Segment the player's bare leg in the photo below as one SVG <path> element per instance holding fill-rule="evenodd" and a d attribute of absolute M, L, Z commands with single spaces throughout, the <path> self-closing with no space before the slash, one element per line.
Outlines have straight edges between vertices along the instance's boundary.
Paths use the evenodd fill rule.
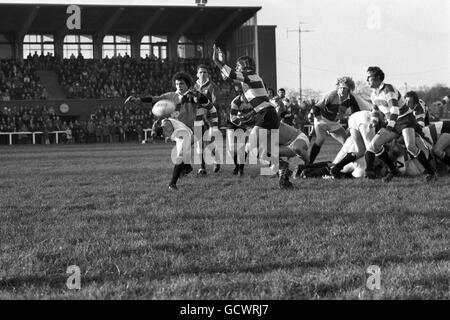
<path fill-rule="evenodd" d="M 412 128 L 404 128 L 402 131 L 402 135 L 404 139 L 405 145 L 409 154 L 413 157 L 417 159 L 421 164 L 424 167 L 426 176 L 425 177 L 426 181 L 428 182 L 432 181 L 436 179 L 436 173 L 434 169 L 431 165 L 424 152 L 417 147 L 415 139 L 415 130 Z"/>
<path fill-rule="evenodd" d="M 433 153 L 439 160 L 445 164 L 446 164 L 450 171 L 450 156 L 449 158 L 450 150 L 450 134 L 448 133 L 442 133 L 438 140 L 435 144 L 432 149 Z"/>

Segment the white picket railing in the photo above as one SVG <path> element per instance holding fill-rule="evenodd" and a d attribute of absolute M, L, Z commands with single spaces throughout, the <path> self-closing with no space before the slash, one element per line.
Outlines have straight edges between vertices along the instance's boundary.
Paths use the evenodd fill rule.
<path fill-rule="evenodd" d="M 38 131 L 32 132 L 27 132 L 0 132 L 0 135 L 8 135 L 9 137 L 9 145 L 12 145 L 13 143 L 12 135 L 22 135 L 26 134 L 27 135 L 31 134 L 32 136 L 32 143 L 35 144 L 36 139 L 36 135 L 40 134 L 44 134 L 44 132 Z M 66 133 L 68 132 L 66 131 L 50 131 L 49 134 L 55 134 L 55 141 L 57 145 L 59 142 L 59 134 Z"/>

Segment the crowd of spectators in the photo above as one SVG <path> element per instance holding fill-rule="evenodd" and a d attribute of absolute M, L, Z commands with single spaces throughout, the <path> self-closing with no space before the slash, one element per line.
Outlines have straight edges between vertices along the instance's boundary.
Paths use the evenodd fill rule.
<path fill-rule="evenodd" d="M 67 119 L 62 118 L 56 115 L 53 108 L 39 107 L 33 107 L 27 108 L 23 107 L 15 109 L 7 108 L 0 109 L 0 132 L 42 132 L 42 135 L 37 135 L 36 143 L 49 144 L 55 142 L 56 136 L 50 133 L 53 131 L 65 131 L 66 133 L 61 134 L 59 141 L 70 143 L 108 143 L 134 141 L 142 141 L 144 138 L 144 129 L 151 128 L 154 120 L 152 115 L 150 109 L 143 106 L 133 105 L 122 108 L 110 106 L 98 106 L 87 120 Z M 18 143 L 32 143 L 31 135 L 25 134 L 14 136 Z M 6 144 L 8 138 L 4 135 L 0 135 L 0 144 Z"/>
<path fill-rule="evenodd" d="M 40 82 L 35 70 L 44 69 L 52 69 L 57 73 L 59 81 L 65 92 L 67 98 L 90 99 L 124 98 L 130 95 L 156 95 L 175 90 L 171 81 L 171 76 L 178 71 L 184 71 L 194 76 L 198 65 L 203 64 L 210 66 L 210 78 L 218 87 L 222 98 L 216 106 L 219 113 L 220 127 L 225 127 L 229 117 L 230 105 L 224 102 L 238 95 L 237 90 L 231 83 L 224 80 L 219 71 L 208 59 L 180 59 L 174 62 L 147 57 L 143 59 L 133 59 L 127 55 L 98 60 L 92 59 L 84 59 L 82 55 L 68 59 L 59 60 L 50 54 L 40 56 L 35 53 L 23 61 L 7 60 L 0 60 L 0 98 L 4 100 L 25 99 L 46 99 L 46 91 Z M 55 137 L 48 132 L 57 131 L 68 131 L 60 140 L 77 143 L 143 141 L 144 129 L 151 128 L 153 120 L 150 110 L 144 106 L 130 105 L 118 107 L 110 105 L 98 107 L 87 120 L 78 120 L 74 118 L 58 117 L 52 107 L 5 108 L 0 111 L 0 132 L 44 132 L 36 143 L 54 143 Z M 310 106 L 303 102 L 299 104 L 296 99 L 287 100 L 286 109 L 290 111 L 292 117 L 281 120 L 302 130 L 308 122 L 307 117 Z M 23 143 L 31 143 L 30 135 L 23 135 Z"/>
<path fill-rule="evenodd" d="M 220 71 L 208 60 L 181 59 L 176 62 L 155 59 L 148 57 L 141 59 L 132 59 L 128 55 L 102 59 L 84 59 L 80 53 L 76 58 L 65 59 L 54 64 L 53 67 L 57 74 L 59 82 L 68 98 L 86 99 L 103 98 L 124 98 L 130 95 L 139 94 L 157 95 L 174 90 L 171 80 L 172 75 L 179 71 L 184 71 L 194 76 L 196 72 L 196 67 L 200 64 L 210 65 L 212 79 L 219 87 L 223 94 L 231 94 L 234 90 L 220 75 Z"/>
<path fill-rule="evenodd" d="M 31 60 L 27 59 L 22 61 L 10 59 L 0 59 L 0 100 L 6 101 L 13 100 L 32 100 L 47 99 L 47 91 L 40 81 L 39 77 L 36 72 L 36 65 L 32 59 Z"/>

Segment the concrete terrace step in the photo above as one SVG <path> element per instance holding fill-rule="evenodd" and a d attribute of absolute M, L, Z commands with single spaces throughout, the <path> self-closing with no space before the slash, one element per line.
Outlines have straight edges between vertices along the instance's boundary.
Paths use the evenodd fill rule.
<path fill-rule="evenodd" d="M 59 84 L 57 75 L 54 71 L 48 70 L 38 70 L 37 73 L 40 78 L 41 82 L 46 88 L 48 95 L 48 99 L 65 99 L 66 97 L 62 88 Z"/>

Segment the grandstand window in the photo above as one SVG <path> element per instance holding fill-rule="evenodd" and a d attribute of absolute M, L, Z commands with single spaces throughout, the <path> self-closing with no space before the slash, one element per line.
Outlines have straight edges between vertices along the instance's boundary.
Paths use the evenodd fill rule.
<path fill-rule="evenodd" d="M 192 58 L 199 59 L 204 57 L 204 44 L 202 40 L 200 39 L 194 39 L 188 38 L 185 36 L 183 36 L 179 39 L 178 44 L 177 52 L 179 58 L 185 58 L 183 59 Z"/>
<path fill-rule="evenodd" d="M 93 59 L 93 37 L 90 35 L 66 35 L 64 39 L 63 50 L 63 58 L 68 59 L 73 55 L 73 56 L 77 57 L 80 52 L 85 59 Z"/>
<path fill-rule="evenodd" d="M 167 59 L 167 36 L 155 35 L 149 36 L 147 35 L 142 38 L 141 42 L 140 55 L 143 59 L 147 56 L 162 60 Z"/>
<path fill-rule="evenodd" d="M 27 58 L 30 54 L 32 56 L 36 53 L 39 55 L 43 54 L 44 55 L 50 54 L 54 55 L 54 35 L 35 35 L 29 34 L 31 35 L 25 35 L 23 43 L 23 58 Z"/>
<path fill-rule="evenodd" d="M 131 40 L 130 36 L 126 35 L 106 35 L 103 39 L 102 52 L 102 56 L 104 59 L 107 55 L 109 58 L 117 56 L 125 56 L 126 54 L 131 55 Z"/>

